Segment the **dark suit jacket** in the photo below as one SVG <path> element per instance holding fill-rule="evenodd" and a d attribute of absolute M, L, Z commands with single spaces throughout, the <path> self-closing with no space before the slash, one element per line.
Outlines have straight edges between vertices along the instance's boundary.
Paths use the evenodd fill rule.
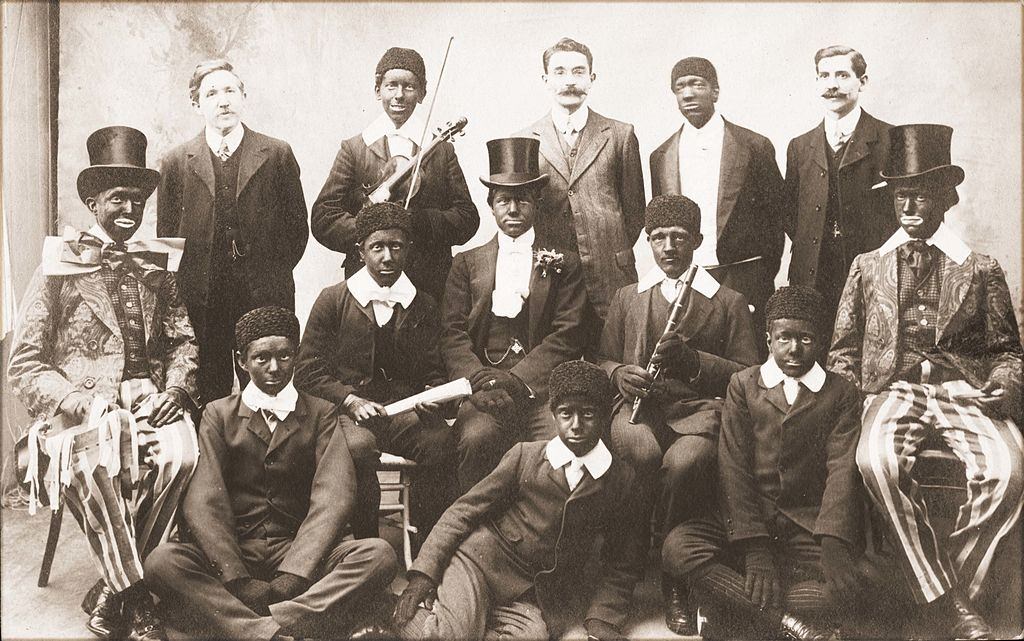
<path fill-rule="evenodd" d="M 236 208 L 242 236 L 248 246 L 249 255 L 243 263 L 253 307 L 273 305 L 294 309 L 294 283 L 292 271 L 302 256 L 308 239 L 307 212 L 299 175 L 299 167 L 288 143 L 246 128 L 239 168 Z M 195 319 L 197 309 L 207 307 L 210 276 L 211 253 L 215 229 L 214 171 L 205 135 L 201 132 L 197 137 L 173 149 L 163 158 L 160 168 L 161 179 L 158 194 L 157 231 L 159 236 L 186 237 L 186 244 L 178 275 L 178 281 L 185 302 Z"/>
<path fill-rule="evenodd" d="M 570 493 L 563 469 L 553 469 L 545 456 L 546 441 L 515 444 L 504 456 L 497 468 L 448 508 L 423 545 L 410 570 L 424 574 L 439 584 L 455 551 L 460 548 L 482 568 L 489 583 L 505 591 L 498 597 L 510 601 L 534 586 L 537 601 L 549 622 L 563 612 L 570 596 L 584 589 L 580 573 L 598 535 L 602 535 L 602 575 L 591 599 L 586 619 L 598 619 L 620 628 L 626 619 L 627 607 L 635 585 L 642 575 L 642 561 L 636 528 L 640 518 L 634 516 L 634 474 L 632 468 L 617 458 L 602 478 L 594 480 L 587 472 L 575 491 Z"/>
<path fill-rule="evenodd" d="M 617 288 L 637 280 L 633 247 L 643 226 L 645 196 L 638 142 L 632 125 L 605 117 L 591 110 L 578 142 L 578 157 L 571 172 L 564 158 L 550 114 L 515 135 L 540 139 L 540 172 L 549 174 L 550 178 L 542 193 L 542 217 L 564 211 L 566 200 L 571 207 L 588 298 L 600 316 L 605 318 L 610 300 Z M 537 238 L 542 245 L 545 239 Z"/>
<path fill-rule="evenodd" d="M 1018 328 L 1004 273 L 996 260 L 973 251 L 961 266 L 943 254 L 935 356 L 960 371 L 965 381 L 978 388 L 989 380 L 996 382 L 1010 398 L 1020 398 L 1022 386 L 1022 347 Z M 896 380 L 897 350 L 900 344 L 897 266 L 898 250 L 883 255 L 873 251 L 855 257 L 840 302 L 828 364 L 829 368 L 852 382 L 865 393 L 880 393 Z"/>
<path fill-rule="evenodd" d="M 436 303 L 429 295 L 419 291 L 408 309 L 395 306 L 394 352 L 402 357 L 402 370 L 387 373 L 392 379 L 386 388 L 366 389 L 378 372 L 375 360 L 377 327 L 371 307 L 364 307 L 348 292 L 347 281 L 323 289 L 312 307 L 300 346 L 295 372 L 296 387 L 338 405 L 351 393 L 363 396 L 369 393 L 374 401 L 386 403 L 423 391 L 426 385 L 436 385 L 444 382 L 444 374 L 439 352 L 440 323 Z"/>
<path fill-rule="evenodd" d="M 861 480 L 856 463 L 856 451 L 860 430 L 860 395 L 854 386 L 838 375 L 827 371 L 824 386 L 816 394 L 802 387 L 794 405 L 788 406 L 781 384 L 769 390 L 760 375 L 760 366 L 756 365 L 735 374 L 730 382 L 723 410 L 719 449 L 719 484 L 721 496 L 722 516 L 730 542 L 769 536 L 768 524 L 776 509 L 814 536 L 828 535 L 839 538 L 857 547 L 862 544 L 862 513 Z M 779 496 L 768 495 L 754 472 L 773 460 L 777 461 Z"/>
<path fill-rule="evenodd" d="M 530 294 L 524 305 L 528 312 L 529 327 L 525 346 L 529 353 L 510 370 L 531 388 L 539 399 L 547 399 L 548 380 L 551 370 L 560 363 L 579 358 L 582 354 L 581 325 L 586 296 L 579 262 L 575 255 L 567 253 L 561 273 L 550 270 L 544 278 L 539 267 L 534 269 L 530 284 Z M 487 343 L 498 246 L 495 238 L 483 246 L 456 256 L 448 279 L 443 307 L 441 354 L 450 378 L 468 377 L 485 366 L 484 350 Z"/>
<path fill-rule="evenodd" d="M 343 432 L 335 429 L 337 421 L 332 404 L 300 392 L 296 409 L 271 433 L 261 413 L 253 413 L 237 394 L 211 402 L 205 409 L 199 431 L 200 458 L 183 501 L 183 514 L 192 536 L 215 568 L 218 578 L 224 583 L 251 575 L 243 561 L 245 548 L 252 546 L 257 555 L 265 540 L 292 539 L 291 546 L 277 570 L 312 579 L 336 543 L 348 521 L 354 500 L 355 480 L 353 464 Z"/>
<path fill-rule="evenodd" d="M 670 380 L 675 395 L 665 417 L 685 417 L 708 406 L 705 400 L 724 396 L 730 377 L 735 373 L 759 361 L 754 335 L 753 323 L 745 296 L 722 285 L 711 300 L 694 290 L 677 331 L 687 344 L 697 352 L 700 363 L 700 374 L 692 386 L 677 379 Z M 604 327 L 598 354 L 600 366 L 610 375 L 620 365 L 631 364 L 646 367 L 656 345 L 648 339 L 652 297 L 662 295 L 658 286 L 639 294 L 634 284 L 620 289 L 613 300 Z M 655 332 L 659 335 L 665 327 L 658 327 Z"/>
<path fill-rule="evenodd" d="M 466 182 L 452 144 L 445 141 L 421 165 L 421 187 L 409 204 L 414 213 L 414 255 L 406 272 L 417 288 L 440 300 L 443 286 L 452 262 L 451 247 L 468 242 L 479 228 L 479 215 L 471 199 Z M 326 247 L 346 255 L 344 263 L 346 277 L 355 273 L 362 264 L 355 249 L 356 239 L 355 217 L 365 202 L 364 186 L 380 183 L 380 172 L 390 157 L 385 136 L 368 147 L 359 134 L 342 142 L 328 178 L 312 208 L 311 225 L 313 236 Z"/>
<path fill-rule="evenodd" d="M 702 212 L 702 216 L 717 216 L 717 255 L 721 265 L 761 255 L 764 260 L 751 271 L 735 270 L 725 273 L 721 280 L 731 288 L 744 294 L 756 309 L 763 312 L 766 301 L 774 290 L 774 278 L 779 269 L 785 239 L 782 203 L 783 180 L 775 159 L 775 148 L 767 138 L 750 130 L 726 121 L 722 153 L 717 212 Z M 653 152 L 650 157 L 652 196 L 682 193 L 678 161 L 680 128 Z"/>
<path fill-rule="evenodd" d="M 863 112 L 841 162 L 838 175 L 840 209 L 838 218 L 850 257 L 877 249 L 891 236 L 898 226 L 893 209 L 892 193 L 890 189 L 871 190 L 872 186 L 881 181 L 880 173 L 886 166 L 889 148 L 888 124 Z M 820 287 L 819 279 L 822 269 L 820 254 L 822 240 L 830 230 L 826 230 L 829 179 L 824 121 L 816 127 L 791 141 L 787 151 L 786 188 L 786 216 L 787 232 L 793 242 L 789 275 L 790 283 Z"/>

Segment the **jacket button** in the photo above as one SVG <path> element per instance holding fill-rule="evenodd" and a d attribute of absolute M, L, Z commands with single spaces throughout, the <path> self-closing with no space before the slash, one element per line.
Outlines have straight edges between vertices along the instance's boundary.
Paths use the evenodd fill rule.
<path fill-rule="evenodd" d="M 93 339 L 94 340 L 89 340 L 87 344 L 87 348 L 91 351 L 95 351 L 99 349 L 99 344 L 97 340 Z"/>
<path fill-rule="evenodd" d="M 815 206 L 815 211 L 821 211 L 821 206 L 819 205 L 817 206 Z"/>
<path fill-rule="evenodd" d="M 820 177 L 825 177 L 826 173 L 823 169 L 821 172 L 820 170 Z"/>
<path fill-rule="evenodd" d="M 95 379 L 91 377 L 87 377 L 83 382 L 83 386 L 87 389 L 91 389 L 95 387 L 96 383 Z"/>
<path fill-rule="evenodd" d="M 574 196 L 575 194 L 574 190 L 571 189 L 567 191 L 568 196 Z"/>

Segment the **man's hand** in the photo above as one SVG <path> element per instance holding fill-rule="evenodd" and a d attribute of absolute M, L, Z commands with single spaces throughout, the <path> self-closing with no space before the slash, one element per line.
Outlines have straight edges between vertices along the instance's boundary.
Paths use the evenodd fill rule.
<path fill-rule="evenodd" d="M 638 365 L 622 365 L 614 370 L 610 379 L 624 398 L 645 398 L 659 386 L 651 374 Z"/>
<path fill-rule="evenodd" d="M 346 414 L 358 423 L 370 420 L 379 417 L 386 417 L 386 412 L 381 404 L 365 399 L 351 393 L 342 401 L 342 408 Z"/>
<path fill-rule="evenodd" d="M 660 342 L 652 358 L 652 362 L 659 364 L 663 367 L 669 367 L 678 375 L 687 380 L 694 378 L 699 372 L 700 361 L 696 351 L 691 348 L 678 334 L 673 333 Z"/>
<path fill-rule="evenodd" d="M 68 418 L 77 423 L 83 422 L 87 417 L 91 407 L 93 399 L 81 392 L 77 391 L 73 391 L 64 398 L 60 403 L 58 408 L 61 413 L 65 414 Z"/>
<path fill-rule="evenodd" d="M 1020 409 L 1014 405 L 1021 399 L 1014 399 L 1014 394 L 1007 393 L 1007 389 L 998 382 L 990 379 L 983 386 L 980 390 L 981 396 L 977 399 L 981 405 L 995 413 L 998 417 L 1007 418 L 1017 418 L 1013 415 Z"/>
<path fill-rule="evenodd" d="M 623 636 L 620 631 L 613 626 L 599 619 L 587 619 L 584 623 L 588 641 L 592 640 L 599 641 L 625 641 L 626 637 Z"/>
<path fill-rule="evenodd" d="M 484 367 L 470 376 L 469 380 L 473 392 L 488 391 L 499 389 L 505 390 L 511 396 L 528 393 L 523 383 L 516 377 L 509 372 L 491 367 Z"/>
<path fill-rule="evenodd" d="M 149 420 L 150 425 L 154 427 L 160 427 L 178 420 L 183 416 L 184 409 L 185 405 L 184 392 L 178 388 L 172 387 L 163 392 L 156 394 L 152 397 L 153 401 L 153 408 Z"/>
<path fill-rule="evenodd" d="M 278 571 L 269 584 L 270 592 L 268 603 L 269 604 L 292 600 L 301 595 L 309 589 L 310 585 L 310 581 L 300 576 L 294 574 Z"/>
<path fill-rule="evenodd" d="M 766 547 L 757 546 L 747 551 L 745 558 L 745 569 L 746 577 L 745 590 L 749 599 L 763 610 L 767 607 L 781 608 L 782 598 L 782 591 L 773 557 Z"/>
<path fill-rule="evenodd" d="M 514 401 L 507 391 L 503 389 L 495 389 L 476 392 L 469 397 L 469 401 L 479 410 L 491 414 L 511 411 L 514 407 Z"/>
<path fill-rule="evenodd" d="M 436 426 L 444 423 L 441 406 L 439 403 L 429 402 L 422 402 L 415 405 L 414 409 L 421 424 L 425 426 Z"/>
<path fill-rule="evenodd" d="M 271 593 L 271 587 L 269 583 L 249 577 L 243 577 L 225 584 L 225 588 L 248 608 L 257 614 L 264 616 L 270 616 L 268 605 Z"/>
<path fill-rule="evenodd" d="M 832 602 L 836 604 L 848 603 L 854 601 L 862 590 L 863 580 L 847 544 L 840 539 L 829 536 L 824 536 L 821 543 L 822 551 L 822 563 L 827 592 Z"/>
<path fill-rule="evenodd" d="M 423 603 L 428 610 L 432 609 L 436 595 L 436 586 L 431 578 L 421 573 L 413 571 L 409 573 L 408 584 L 400 596 L 396 605 L 393 617 L 393 624 L 396 629 L 403 627 L 412 619 L 419 604 Z"/>

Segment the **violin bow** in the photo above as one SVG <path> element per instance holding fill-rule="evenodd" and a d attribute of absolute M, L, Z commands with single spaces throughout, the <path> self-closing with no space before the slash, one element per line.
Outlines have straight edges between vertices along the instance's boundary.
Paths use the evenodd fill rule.
<path fill-rule="evenodd" d="M 423 157 L 422 149 L 429 126 L 433 110 L 440 87 L 441 82 L 454 36 L 450 36 L 445 53 L 428 111 L 419 143 L 416 163 L 409 184 L 408 194 L 405 201 L 404 208 L 408 210 L 413 193 L 413 188 L 419 175 Z"/>

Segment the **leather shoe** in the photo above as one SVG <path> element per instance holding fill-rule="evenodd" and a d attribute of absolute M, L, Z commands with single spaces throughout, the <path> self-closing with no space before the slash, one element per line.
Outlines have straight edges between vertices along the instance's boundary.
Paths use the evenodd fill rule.
<path fill-rule="evenodd" d="M 697 628 L 695 616 L 690 610 L 686 592 L 684 588 L 677 584 L 671 586 L 668 598 L 668 603 L 666 607 L 665 622 L 670 631 L 680 636 L 697 636 Z"/>
<path fill-rule="evenodd" d="M 373 641 L 393 641 L 398 636 L 390 630 L 380 625 L 367 625 L 353 631 L 348 637 L 350 640 Z"/>
<path fill-rule="evenodd" d="M 974 609 L 969 599 L 958 594 L 952 597 L 952 606 L 955 616 L 955 621 L 950 630 L 950 637 L 956 640 L 981 640 L 996 639 L 995 635 L 991 627 Z"/>
<path fill-rule="evenodd" d="M 803 620 L 791 614 L 786 613 L 782 617 L 780 627 L 784 638 L 796 641 L 829 641 L 835 638 L 832 631 L 822 630 Z"/>
<path fill-rule="evenodd" d="M 161 620 L 154 614 L 152 600 L 147 595 L 132 604 L 128 618 L 128 630 L 125 639 L 129 641 L 168 641 Z"/>
<path fill-rule="evenodd" d="M 101 582 L 102 586 L 95 594 L 94 599 L 90 599 L 93 589 L 87 596 L 87 601 L 92 600 L 94 604 L 85 626 L 94 634 L 102 639 L 109 639 L 118 638 L 122 635 L 124 627 L 124 619 L 121 600 L 111 589 Z M 87 604 L 83 601 L 83 606 Z"/>

